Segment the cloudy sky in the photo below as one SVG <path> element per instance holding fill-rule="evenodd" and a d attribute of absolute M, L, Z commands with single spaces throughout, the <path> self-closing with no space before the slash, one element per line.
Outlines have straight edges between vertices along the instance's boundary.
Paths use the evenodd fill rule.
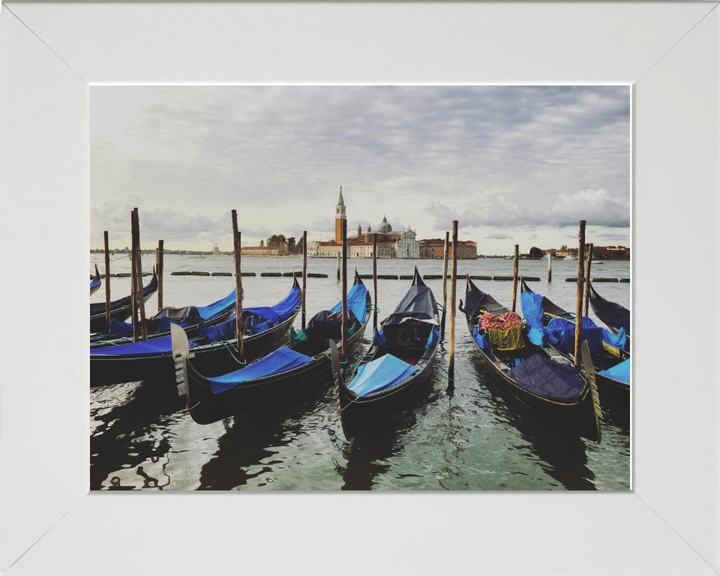
<path fill-rule="evenodd" d="M 461 239 L 476 240 L 481 254 L 511 254 L 516 243 L 524 253 L 532 246 L 550 248 L 577 244 L 578 221 L 588 221 L 587 241 L 599 245 L 630 245 L 630 87 L 155 87 L 91 87 L 91 246 L 101 248 L 104 230 L 108 230 L 112 249 L 130 245 L 130 210 L 139 207 L 142 247 L 152 248 L 162 238 L 167 249 L 211 250 L 214 242 L 223 250 L 232 250 L 231 210 L 236 208 L 244 245 L 255 245 L 275 233 L 298 237 L 306 230 L 310 239 L 330 240 L 334 235 L 334 211 L 341 185 L 347 209 L 349 234 L 371 223 L 375 230 L 385 214 L 395 231 L 411 225 L 420 238 L 439 238 L 458 219 Z"/>

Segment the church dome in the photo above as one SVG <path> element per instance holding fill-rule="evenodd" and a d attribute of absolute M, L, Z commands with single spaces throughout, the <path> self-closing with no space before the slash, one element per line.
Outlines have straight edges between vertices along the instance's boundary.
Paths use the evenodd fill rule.
<path fill-rule="evenodd" d="M 379 226 L 378 228 L 378 232 L 383 233 L 388 233 L 392 232 L 392 227 L 387 221 L 386 217 L 384 217 L 382 222 Z"/>

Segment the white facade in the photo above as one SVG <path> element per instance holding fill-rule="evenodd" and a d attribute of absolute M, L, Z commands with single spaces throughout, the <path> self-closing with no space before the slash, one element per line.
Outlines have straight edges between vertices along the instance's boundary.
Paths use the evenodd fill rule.
<path fill-rule="evenodd" d="M 309 240 L 307 244 L 307 253 L 308 257 L 315 256 L 319 255 L 318 254 L 319 246 L 319 242 L 317 241 Z"/>
<path fill-rule="evenodd" d="M 395 244 L 395 258 L 420 258 L 420 244 L 416 239 L 416 232 L 409 227 L 408 229 L 403 231 L 401 237 Z"/>

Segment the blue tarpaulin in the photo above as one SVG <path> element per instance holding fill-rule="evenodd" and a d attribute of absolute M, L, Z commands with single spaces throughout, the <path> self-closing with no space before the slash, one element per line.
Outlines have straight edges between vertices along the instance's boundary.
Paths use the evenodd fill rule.
<path fill-rule="evenodd" d="M 116 355 L 120 356 L 129 355 L 142 355 L 171 354 L 172 350 L 172 337 L 170 335 L 159 338 L 157 338 L 142 342 L 124 344 L 116 346 L 110 346 L 98 348 L 91 348 L 90 351 L 91 356 L 96 355 Z M 189 342 L 190 349 L 198 345 L 194 342 Z"/>
<path fill-rule="evenodd" d="M 543 318 L 544 314 L 543 303 L 543 297 L 539 294 L 532 292 L 523 292 L 520 299 L 522 312 L 524 317 L 530 326 L 541 331 L 543 330 Z"/>
<path fill-rule="evenodd" d="M 566 353 L 573 354 L 575 343 L 575 323 L 559 318 L 552 318 L 545 329 L 545 334 L 548 342 L 560 350 Z M 590 352 L 595 352 L 602 349 L 603 331 L 587 317 L 583 317 L 582 322 L 582 339 L 587 340 Z"/>
<path fill-rule="evenodd" d="M 621 327 L 616 335 L 609 330 L 603 328 L 603 340 L 610 345 L 621 350 L 625 350 L 627 343 L 627 337 L 625 331 L 625 329 Z"/>
<path fill-rule="evenodd" d="M 236 289 L 229 296 L 205 307 L 188 307 L 177 309 L 170 308 L 162 310 L 148 320 L 148 332 L 154 334 L 170 331 L 170 327 L 173 323 L 183 327 L 199 324 L 202 321 L 208 321 L 235 305 L 236 299 Z M 131 336 L 133 332 L 132 323 L 121 322 L 114 319 L 111 322 L 111 334 L 119 336 Z"/>
<path fill-rule="evenodd" d="M 489 350 L 489 341 L 487 335 L 484 333 L 479 333 L 476 326 L 473 330 L 472 336 L 474 340 L 481 349 L 485 350 Z"/>
<path fill-rule="evenodd" d="M 625 383 L 630 384 L 630 359 L 628 359 L 607 370 L 600 371 L 599 374 L 607 376 L 614 379 Z"/>
<path fill-rule="evenodd" d="M 347 296 L 347 308 L 353 312 L 357 320 L 361 323 L 365 322 L 367 302 L 367 289 L 364 284 L 359 283 L 352 286 Z M 336 313 L 342 311 L 342 302 L 340 302 L 329 311 L 332 313 Z"/>
<path fill-rule="evenodd" d="M 509 371 L 508 375 L 519 385 L 526 390 L 544 398 L 561 401 L 576 401 L 584 388 L 585 383 L 577 370 L 573 367 L 563 365 L 539 354 L 535 354 L 516 367 Z"/>
<path fill-rule="evenodd" d="M 362 365 L 358 370 L 356 376 L 347 388 L 354 392 L 359 396 L 367 396 L 391 388 L 404 380 L 412 374 L 420 370 L 418 366 L 413 366 L 389 354 L 387 354 L 382 357 L 367 364 Z"/>
<path fill-rule="evenodd" d="M 306 356 L 286 347 L 281 347 L 276 351 L 248 366 L 234 372 L 213 378 L 207 378 L 211 383 L 211 390 L 215 395 L 230 389 L 243 382 L 285 372 L 314 361 L 311 357 Z"/>
<path fill-rule="evenodd" d="M 204 307 L 197 307 L 197 310 L 203 320 L 209 320 L 225 311 L 230 307 L 234 306 L 236 302 L 236 290 L 234 289 L 227 297 L 214 303 Z"/>
<path fill-rule="evenodd" d="M 439 333 L 437 329 L 433 328 L 429 336 L 426 346 L 426 348 L 429 348 L 436 345 L 439 341 Z"/>
<path fill-rule="evenodd" d="M 277 304 L 271 307 L 253 307 L 245 309 L 244 311 L 268 320 L 270 322 L 258 322 L 253 320 L 251 323 L 251 334 L 259 333 L 266 330 L 288 318 L 297 307 L 301 300 L 301 290 L 298 288 L 293 288 L 287 297 Z M 208 327 L 202 322 L 198 327 L 198 333 L 209 341 L 214 342 L 236 338 L 236 316 L 234 313 L 231 318 L 224 322 L 216 325 Z"/>
<path fill-rule="evenodd" d="M 388 346 L 387 341 L 383 332 L 379 331 L 375 327 L 373 338 L 373 343 L 378 345 L 387 350 Z"/>

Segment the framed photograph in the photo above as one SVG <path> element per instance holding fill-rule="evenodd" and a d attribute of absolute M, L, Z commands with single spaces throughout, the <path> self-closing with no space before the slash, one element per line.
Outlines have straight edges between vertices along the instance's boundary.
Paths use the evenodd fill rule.
<path fill-rule="evenodd" d="M 355 574 L 716 574 L 720 569 L 718 493 L 718 396 L 712 279 L 717 272 L 718 115 L 720 15 L 716 3 L 566 4 L 462 4 L 37 3 L 6 2 L 0 13 L 0 127 L 3 212 L 0 315 L 3 323 L 0 569 L 9 574 L 183 573 L 244 574 L 249 572 L 331 574 L 343 570 Z M 75 295 L 86 293 L 89 248 L 91 87 L 124 84 L 304 86 L 614 85 L 630 87 L 632 96 L 632 244 L 633 380 L 632 491 L 616 493 L 454 492 L 358 494 L 340 492 L 213 494 L 90 493 L 88 462 L 92 455 L 88 431 L 87 301 Z"/>

